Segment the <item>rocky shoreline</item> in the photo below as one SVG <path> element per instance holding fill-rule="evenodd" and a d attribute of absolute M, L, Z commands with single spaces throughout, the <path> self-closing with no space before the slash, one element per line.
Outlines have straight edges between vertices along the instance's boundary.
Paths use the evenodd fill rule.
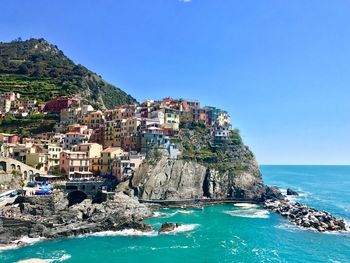
<path fill-rule="evenodd" d="M 153 231 L 152 227 L 144 222 L 144 219 L 154 216 L 152 210 L 162 208 L 157 204 L 142 204 L 136 199 L 120 193 L 115 194 L 112 199 L 102 203 L 92 203 L 92 200 L 87 199 L 80 203 L 69 207 L 65 192 L 56 192 L 51 196 L 45 196 L 17 197 L 13 203 L 2 208 L 2 217 L 0 217 L 0 247 L 19 246 L 28 245 L 22 238 L 24 237 L 44 239 L 53 239 L 78 236 L 83 235 L 106 231 L 118 231 L 128 229 L 132 229 L 143 232 L 148 232 Z M 264 195 L 261 200 L 256 200 L 263 204 L 263 208 L 276 212 L 285 217 L 294 224 L 306 228 L 316 230 L 320 232 L 331 231 L 335 232 L 346 231 L 347 227 L 343 219 L 337 218 L 327 212 L 308 207 L 297 202 L 292 202 L 275 186 L 266 186 L 266 190 Z M 158 233 L 164 233 L 173 231 L 181 225 L 177 223 L 172 223 L 166 222 L 162 226 Z M 289 190 L 289 194 L 298 195 L 295 191 Z"/>
<path fill-rule="evenodd" d="M 68 203 L 65 195 L 62 191 L 49 196 L 18 197 L 12 205 L 7 206 L 2 209 L 2 213 L 6 215 L 0 218 L 0 244 L 5 245 L 26 245 L 17 241 L 24 237 L 51 239 L 62 238 L 94 233 L 104 231 L 116 231 L 128 229 L 133 229 L 141 231 L 151 231 L 153 227 L 144 223 L 144 219 L 153 216 L 152 212 L 147 206 L 140 204 L 137 200 L 122 194 L 116 194 L 112 199 L 102 203 L 93 203 L 87 199 L 81 203 L 68 207 Z"/>
<path fill-rule="evenodd" d="M 332 216 L 329 212 L 325 211 L 320 211 L 316 209 L 308 207 L 298 202 L 291 201 L 279 191 L 276 186 L 273 190 L 274 193 L 269 196 L 264 202 L 264 208 L 272 211 L 276 212 L 284 217 L 288 218 L 289 221 L 298 226 L 308 229 L 312 229 L 321 232 L 331 231 L 332 232 L 347 231 L 347 227 L 343 219 Z M 287 195 L 298 195 L 298 193 L 290 189 L 287 190 Z"/>

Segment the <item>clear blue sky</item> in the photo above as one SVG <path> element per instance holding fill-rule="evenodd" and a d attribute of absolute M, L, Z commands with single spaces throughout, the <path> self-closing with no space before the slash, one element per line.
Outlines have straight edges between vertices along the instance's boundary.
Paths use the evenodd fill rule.
<path fill-rule="evenodd" d="M 350 1 L 295 0 L 291 1 L 268 0 L 264 1 L 208 0 L 112 0 L 98 1 L 80 0 L 40 1 L 0 0 L 0 41 L 8 41 L 18 38 L 42 37 L 55 44 L 77 63 L 82 64 L 101 75 L 109 82 L 121 88 L 141 101 L 147 98 L 161 98 L 167 96 L 199 99 L 202 103 L 216 106 L 229 110 L 234 125 L 240 129 L 244 140 L 255 153 L 261 164 L 350 164 Z"/>

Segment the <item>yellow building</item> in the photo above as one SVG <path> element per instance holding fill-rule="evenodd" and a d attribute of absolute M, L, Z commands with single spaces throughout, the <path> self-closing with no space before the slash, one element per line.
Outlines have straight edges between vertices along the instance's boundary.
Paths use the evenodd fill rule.
<path fill-rule="evenodd" d="M 122 118 L 122 109 L 120 108 L 114 108 L 116 109 L 112 109 L 105 111 L 105 119 L 109 121 L 114 121 L 123 119 Z"/>
<path fill-rule="evenodd" d="M 99 158 L 101 155 L 102 149 L 102 145 L 101 145 L 97 143 L 81 143 L 83 144 L 79 144 L 72 147 L 72 151 L 77 152 L 86 152 L 87 154 L 87 158 Z"/>
<path fill-rule="evenodd" d="M 119 147 L 108 147 L 101 152 L 101 157 L 99 163 L 99 171 L 103 174 L 110 172 L 111 172 L 112 164 L 112 162 L 115 158 L 120 157 L 124 155 L 124 151 Z"/>
<path fill-rule="evenodd" d="M 121 145 L 121 122 L 120 120 L 117 120 L 113 121 L 109 121 L 105 122 L 104 142 L 104 146 L 107 147 L 120 147 Z"/>
<path fill-rule="evenodd" d="M 96 174 L 97 173 L 99 169 L 98 164 L 99 166 L 99 161 L 101 157 L 102 147 L 103 146 L 97 143 L 84 143 L 82 144 L 76 145 L 72 147 L 72 151 L 75 152 L 85 152 L 89 161 L 89 169 L 92 173 Z"/>
<path fill-rule="evenodd" d="M 83 124 L 88 126 L 88 128 L 93 129 L 100 128 L 101 125 L 104 124 L 104 120 L 105 120 L 104 114 L 100 111 L 99 110 L 97 111 L 89 112 L 84 115 L 83 118 Z"/>

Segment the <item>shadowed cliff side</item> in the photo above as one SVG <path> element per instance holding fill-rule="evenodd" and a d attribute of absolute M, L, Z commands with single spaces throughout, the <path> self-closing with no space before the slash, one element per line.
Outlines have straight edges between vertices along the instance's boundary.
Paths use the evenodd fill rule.
<path fill-rule="evenodd" d="M 191 123 L 185 127 L 182 127 L 179 137 L 177 141 L 181 150 L 181 154 L 177 160 L 173 160 L 169 159 L 166 151 L 154 150 L 150 152 L 141 168 L 138 172 L 128 183 L 128 187 L 119 186 L 119 190 L 127 191 L 132 189 L 137 196 L 141 199 L 148 200 L 175 200 L 201 198 L 211 198 L 215 199 L 238 198 L 261 200 L 265 194 L 266 190 L 262 180 L 257 161 L 248 147 L 244 145 L 237 129 L 231 132 L 230 138 L 216 140 L 209 135 L 208 128 L 203 125 Z"/>

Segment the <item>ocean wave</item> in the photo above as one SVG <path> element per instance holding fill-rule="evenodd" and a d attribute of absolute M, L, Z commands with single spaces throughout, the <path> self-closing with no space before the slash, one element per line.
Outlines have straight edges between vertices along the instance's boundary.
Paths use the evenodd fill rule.
<path fill-rule="evenodd" d="M 126 230 L 114 231 L 104 231 L 83 235 L 84 237 L 89 236 L 105 237 L 108 236 L 148 236 L 150 237 L 158 235 L 156 231 L 152 231 L 144 232 L 139 230 L 133 229 L 124 229 Z"/>
<path fill-rule="evenodd" d="M 80 237 L 92 236 L 97 237 L 120 236 L 140 236 L 153 237 L 158 236 L 158 232 L 154 230 L 148 232 L 144 232 L 139 230 L 133 229 L 124 229 L 126 230 L 116 231 L 104 231 L 95 233 L 87 234 Z M 165 233 L 165 234 L 169 233 L 173 234 L 191 231 L 198 227 L 200 225 L 196 224 L 185 224 L 177 227 L 172 231 Z"/>
<path fill-rule="evenodd" d="M 259 205 L 248 203 L 238 203 L 234 204 L 235 207 L 246 208 L 257 208 L 258 206 Z"/>
<path fill-rule="evenodd" d="M 303 230 L 301 226 L 298 226 L 294 224 L 287 222 L 286 223 L 282 223 L 275 226 L 275 228 L 288 231 L 291 232 L 293 232 Z"/>
<path fill-rule="evenodd" d="M 159 211 L 154 211 L 153 214 L 153 218 L 160 217 L 164 217 L 168 215 L 167 213 L 157 212 Z"/>
<path fill-rule="evenodd" d="M 25 236 L 21 238 L 21 239 L 13 241 L 11 244 L 3 246 L 0 247 L 0 252 L 2 251 L 16 249 L 23 247 L 16 244 L 19 242 L 23 242 L 27 244 L 25 245 L 32 245 L 36 243 L 44 240 L 44 238 L 30 238 L 27 236 Z"/>
<path fill-rule="evenodd" d="M 266 210 L 252 208 L 248 208 L 246 209 L 240 209 L 228 211 L 224 211 L 223 213 L 236 217 L 253 218 L 259 218 L 264 219 L 269 218 L 269 212 Z"/>
<path fill-rule="evenodd" d="M 15 244 L 10 244 L 8 245 L 0 246 L 0 252 L 7 250 L 17 249 L 20 247 Z"/>
<path fill-rule="evenodd" d="M 197 228 L 198 226 L 199 228 L 199 224 L 182 224 L 184 225 L 180 225 L 173 230 L 168 232 L 162 233 L 163 234 L 175 234 L 179 233 L 188 232 L 193 230 Z"/>
<path fill-rule="evenodd" d="M 65 254 L 58 258 L 44 259 L 37 258 L 33 258 L 17 261 L 17 263 L 49 263 L 62 262 L 67 260 L 71 258 L 71 255 L 67 254 Z"/>
<path fill-rule="evenodd" d="M 42 259 L 36 258 L 32 258 L 30 259 L 29 259 L 17 261 L 17 263 L 48 263 L 52 262 L 51 259 Z"/>
<path fill-rule="evenodd" d="M 178 214 L 191 214 L 195 211 L 193 210 L 188 210 L 180 209 L 182 210 L 177 210 L 173 212 L 169 213 L 166 213 L 157 211 L 153 212 L 153 217 L 157 217 L 168 218 L 172 217 Z"/>
<path fill-rule="evenodd" d="M 316 229 L 312 228 L 307 228 L 288 222 L 284 223 L 282 223 L 275 226 L 275 228 L 291 232 L 302 231 L 310 231 L 310 232 L 326 234 L 331 235 L 350 235 L 350 229 L 348 224 L 347 226 L 347 230 L 343 231 L 330 231 L 320 232 Z"/>
<path fill-rule="evenodd" d="M 150 249 L 154 251 L 157 250 L 161 250 L 176 249 L 185 249 L 192 248 L 194 247 L 183 245 L 184 246 L 179 245 L 175 245 L 173 246 L 167 247 L 169 246 L 163 247 L 150 247 Z"/>
<path fill-rule="evenodd" d="M 24 242 L 31 245 L 39 242 L 44 240 L 45 238 L 40 237 L 36 238 L 31 238 L 27 236 L 25 236 L 20 239 L 14 242 Z"/>
<path fill-rule="evenodd" d="M 280 189 L 281 193 L 290 201 L 295 202 L 299 201 L 301 199 L 310 197 L 312 194 L 309 192 L 305 191 L 300 188 L 297 188 L 295 191 L 299 194 L 297 195 L 287 195 L 287 189 L 281 188 Z M 292 189 L 294 189 L 293 187 Z"/>
<path fill-rule="evenodd" d="M 178 245 L 176 246 L 172 246 L 169 248 L 174 249 L 186 249 L 190 247 L 188 246 L 182 246 Z"/>
<path fill-rule="evenodd" d="M 177 233 L 186 232 L 191 231 L 197 228 L 198 226 L 199 228 L 199 224 L 185 224 L 183 225 L 178 226 L 180 227 L 174 228 L 176 229 L 172 232 Z"/>

